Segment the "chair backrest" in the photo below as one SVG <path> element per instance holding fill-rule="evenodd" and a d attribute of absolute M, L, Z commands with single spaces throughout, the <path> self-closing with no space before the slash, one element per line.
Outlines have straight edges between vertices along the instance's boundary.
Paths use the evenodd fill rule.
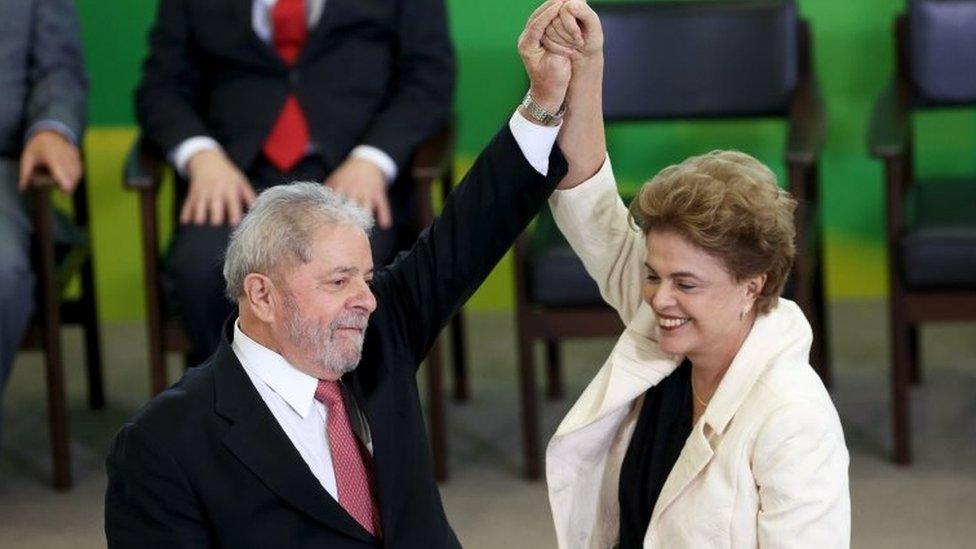
<path fill-rule="evenodd" d="M 913 86 L 916 106 L 934 106 L 976 103 L 976 0 L 909 0 L 907 16 L 907 48 L 905 60 L 908 64 L 906 74 Z"/>
<path fill-rule="evenodd" d="M 607 120 L 623 120 L 781 115 L 786 113 L 793 92 L 804 69 L 800 49 L 800 25 L 794 0 L 639 2 L 599 4 L 593 6 L 600 16 L 606 38 L 605 47 L 604 111 Z"/>

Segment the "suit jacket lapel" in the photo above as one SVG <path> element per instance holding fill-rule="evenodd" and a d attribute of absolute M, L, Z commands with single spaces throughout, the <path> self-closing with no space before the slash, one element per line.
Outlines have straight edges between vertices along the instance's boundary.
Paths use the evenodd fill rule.
<path fill-rule="evenodd" d="M 341 10 L 346 9 L 342 6 L 343 0 L 325 0 L 325 5 L 318 21 L 315 26 L 310 28 L 307 37 L 306 42 L 301 52 L 297 63 L 300 64 L 306 59 L 315 54 L 318 49 L 325 43 L 325 36 L 337 20 L 337 16 L 341 14 Z"/>
<path fill-rule="evenodd" d="M 578 545 L 578 536 L 599 540 L 607 525 L 600 518 L 606 509 L 617 508 L 616 496 L 601 491 L 608 471 L 619 470 L 618 458 L 622 461 L 625 449 L 618 446 L 628 444 L 629 436 L 621 432 L 635 403 L 647 390 L 673 372 L 679 362 L 678 358 L 663 353 L 649 338 L 656 321 L 652 312 L 646 304 L 642 304 L 615 346 L 607 361 L 564 419 L 548 446 L 546 454 L 546 475 L 553 517 L 561 544 Z M 610 455 L 614 456 L 614 463 L 606 462 Z"/>
<path fill-rule="evenodd" d="M 628 406 L 639 396 L 672 372 L 680 362 L 679 358 L 663 353 L 648 336 L 651 332 L 656 321 L 649 306 L 642 304 L 618 341 L 603 368 L 561 423 L 555 436 L 563 436 L 582 429 L 621 407 Z"/>
<path fill-rule="evenodd" d="M 651 526 L 655 523 L 666 509 L 707 465 L 720 445 L 726 429 L 759 378 L 771 362 L 785 352 L 798 354 L 797 360 L 804 360 L 809 353 L 811 337 L 809 325 L 797 306 L 789 300 L 780 299 L 777 306 L 768 313 L 757 318 L 749 334 L 727 370 L 701 419 L 696 424 L 662 489 L 652 515 Z"/>
<path fill-rule="evenodd" d="M 677 461 L 665 482 L 660 493 L 652 514 L 651 526 L 652 528 L 663 512 L 672 503 L 688 485 L 704 468 L 713 457 L 714 452 L 702 429 L 703 422 L 699 421 L 688 438 Z"/>
<path fill-rule="evenodd" d="M 284 501 L 327 526 L 364 541 L 373 541 L 372 537 L 324 490 L 264 403 L 246 375 L 228 343 L 226 326 L 225 335 L 215 359 L 215 406 L 217 413 L 233 422 L 222 439 L 225 446 L 273 492 Z M 228 326 L 232 326 L 233 317 Z"/>
<path fill-rule="evenodd" d="M 254 32 L 253 19 L 253 5 L 257 0 L 233 0 L 236 12 L 237 20 L 243 28 L 241 30 L 247 38 L 247 44 L 262 60 L 271 64 L 284 68 L 285 66 L 284 62 L 278 54 L 273 45 L 265 42 Z M 273 25 L 269 24 L 271 27 L 273 34 Z"/>

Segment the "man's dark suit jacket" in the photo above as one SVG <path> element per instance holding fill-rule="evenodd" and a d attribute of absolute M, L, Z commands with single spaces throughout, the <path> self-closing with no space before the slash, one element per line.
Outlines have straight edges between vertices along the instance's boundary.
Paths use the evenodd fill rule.
<path fill-rule="evenodd" d="M 308 121 L 312 140 L 320 149 L 327 166 L 336 167 L 356 144 L 372 145 L 387 153 L 400 167 L 406 163 L 415 147 L 446 123 L 450 115 L 455 71 L 443 0 L 327 0 L 321 19 L 311 32 L 296 64 L 289 69 L 274 49 L 252 32 L 252 0 L 160 0 L 156 22 L 150 33 L 150 48 L 136 96 L 136 113 L 143 132 L 150 141 L 167 153 L 188 137 L 207 134 L 217 140 L 240 169 L 247 170 L 259 152 L 289 92 L 295 93 Z"/>
<path fill-rule="evenodd" d="M 227 323 L 219 350 L 202 366 L 189 370 L 180 382 L 152 400 L 117 436 L 107 461 L 106 532 L 110 547 L 157 547 L 312 548 L 365 547 L 377 544 L 322 488 L 254 388 L 231 348 L 232 321 Z M 495 137 L 448 200 L 442 214 L 407 253 L 375 273 L 373 288 L 379 305 L 370 320 L 360 365 L 342 379 L 365 414 L 372 434 L 376 482 L 384 547 L 425 549 L 460 546 L 446 519 L 432 472 L 415 372 L 443 325 L 478 286 L 541 207 L 567 168 L 558 150 L 551 154 L 549 176 L 544 178 L 528 164 L 507 127 Z"/>

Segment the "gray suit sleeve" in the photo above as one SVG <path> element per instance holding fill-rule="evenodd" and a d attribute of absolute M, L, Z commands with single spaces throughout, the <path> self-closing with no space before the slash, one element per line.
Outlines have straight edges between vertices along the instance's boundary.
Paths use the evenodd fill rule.
<path fill-rule="evenodd" d="M 73 0 L 38 0 L 32 3 L 32 22 L 28 77 L 30 83 L 26 106 L 26 127 L 31 128 L 39 124 L 61 125 L 73 134 L 74 140 L 79 140 L 84 130 L 86 118 L 87 79 L 84 68 L 78 19 Z"/>

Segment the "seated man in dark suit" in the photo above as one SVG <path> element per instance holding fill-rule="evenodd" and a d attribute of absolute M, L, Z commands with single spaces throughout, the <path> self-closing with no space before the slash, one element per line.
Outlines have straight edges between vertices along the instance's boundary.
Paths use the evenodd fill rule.
<path fill-rule="evenodd" d="M 0 0 L 0 76 L 0 215 L 0 392 L 8 378 L 11 365 L 34 309 L 34 285 L 30 262 L 30 239 L 31 227 L 24 193 L 36 169 L 48 171 L 61 190 L 71 194 L 83 173 L 78 147 L 84 129 L 87 85 L 82 57 L 77 18 L 72 0 Z"/>
<path fill-rule="evenodd" d="M 136 96 L 136 112 L 144 137 L 168 156 L 180 177 L 177 187 L 179 223 L 169 255 L 169 275 L 177 308 L 194 346 L 191 358 L 202 360 L 217 347 L 221 324 L 232 306 L 223 296 L 219 265 L 231 231 L 260 190 L 288 181 L 305 180 L 322 182 L 375 212 L 379 227 L 372 241 L 375 261 L 383 265 L 415 238 L 410 216 L 410 181 L 400 176 L 416 147 L 448 122 L 452 103 L 455 64 L 442 0 L 392 0 L 387 2 L 339 0 L 160 0 L 157 20 L 150 34 L 150 48 Z"/>
<path fill-rule="evenodd" d="M 529 97 L 479 157 L 434 224 L 421 235 L 411 250 L 386 267 L 374 267 L 367 236 L 371 221 L 367 213 L 314 182 L 280 186 L 263 192 L 232 235 L 224 265 L 227 291 L 238 303 L 238 314 L 225 322 L 218 351 L 201 366 L 188 371 L 180 382 L 157 397 L 118 433 L 107 461 L 106 530 L 109 547 L 363 547 L 432 548 L 460 546 L 446 519 L 432 473 L 415 372 L 442 326 L 490 272 L 569 169 L 554 146 L 559 116 L 569 83 L 571 50 L 556 55 L 542 48 L 543 31 L 557 14 L 563 0 L 551 0 L 533 15 L 519 43 L 531 83 Z"/>

